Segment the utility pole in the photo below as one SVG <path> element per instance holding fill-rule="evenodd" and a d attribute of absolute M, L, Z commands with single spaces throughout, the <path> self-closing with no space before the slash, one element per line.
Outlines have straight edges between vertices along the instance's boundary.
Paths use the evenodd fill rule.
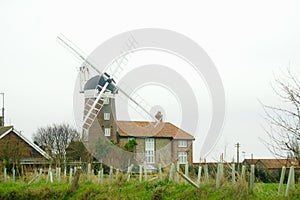
<path fill-rule="evenodd" d="M 4 126 L 5 125 L 4 122 L 4 93 L 0 93 L 1 96 L 2 94 L 2 105 L 3 103 L 2 108 L 2 114 L 0 124 L 0 126 Z"/>
<path fill-rule="evenodd" d="M 235 143 L 235 147 L 237 148 L 237 170 L 239 171 L 240 170 L 239 159 L 239 152 L 240 144 L 239 141 L 236 145 Z"/>

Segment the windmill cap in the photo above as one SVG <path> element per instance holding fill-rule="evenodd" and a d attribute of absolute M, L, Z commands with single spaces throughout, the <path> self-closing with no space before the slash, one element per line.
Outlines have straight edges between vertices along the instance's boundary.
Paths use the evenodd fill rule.
<path fill-rule="evenodd" d="M 106 89 L 107 90 L 115 94 L 116 92 L 117 94 L 117 89 L 113 79 L 111 79 L 110 80 L 109 75 L 104 74 L 106 75 L 101 75 L 101 77 L 98 75 L 95 76 L 90 79 L 85 83 L 84 88 L 85 92 L 87 90 L 95 90 L 97 87 L 99 85 L 103 87 L 107 81 L 109 84 Z"/>

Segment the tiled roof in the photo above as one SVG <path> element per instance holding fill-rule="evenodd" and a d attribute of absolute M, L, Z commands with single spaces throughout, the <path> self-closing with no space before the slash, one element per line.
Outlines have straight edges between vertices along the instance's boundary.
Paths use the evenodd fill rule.
<path fill-rule="evenodd" d="M 259 159 L 244 159 L 243 163 L 251 165 L 252 164 L 256 164 Z"/>
<path fill-rule="evenodd" d="M 291 162 L 295 162 L 295 165 L 293 165 L 297 168 L 300 167 L 299 164 L 299 162 L 289 159 L 245 159 L 244 162 L 247 162 L 249 164 L 256 164 L 260 162 L 261 163 L 268 169 L 281 169 L 283 165 L 284 166 L 288 168 L 291 166 Z"/>
<path fill-rule="evenodd" d="M 168 138 L 179 139 L 194 140 L 194 137 L 183 130 L 168 122 L 162 122 L 155 126 L 154 122 L 136 121 L 117 121 L 119 135 L 121 136 L 134 137 L 155 137 Z"/>

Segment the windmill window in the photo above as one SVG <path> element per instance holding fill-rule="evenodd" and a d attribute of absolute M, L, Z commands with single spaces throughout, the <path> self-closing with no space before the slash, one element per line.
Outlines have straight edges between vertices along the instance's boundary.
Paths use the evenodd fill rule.
<path fill-rule="evenodd" d="M 179 140 L 178 143 L 178 147 L 187 147 L 187 140 Z"/>
<path fill-rule="evenodd" d="M 109 128 L 105 128 L 105 136 L 110 136 L 111 134 L 111 129 Z"/>
<path fill-rule="evenodd" d="M 104 99 L 104 104 L 109 104 L 109 98 L 107 97 L 105 98 Z"/>
<path fill-rule="evenodd" d="M 104 113 L 104 120 L 110 120 L 110 113 Z"/>
<path fill-rule="evenodd" d="M 88 131 L 84 129 L 83 128 L 82 137 L 83 141 L 88 141 Z"/>
<path fill-rule="evenodd" d="M 186 164 L 187 162 L 187 152 L 178 152 L 178 162 L 181 164 Z"/>

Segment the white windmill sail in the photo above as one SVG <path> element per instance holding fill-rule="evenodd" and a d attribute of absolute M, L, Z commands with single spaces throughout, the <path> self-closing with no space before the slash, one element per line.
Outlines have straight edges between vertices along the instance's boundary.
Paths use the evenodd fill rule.
<path fill-rule="evenodd" d="M 64 36 L 63 35 L 57 37 L 60 44 L 69 50 L 74 55 L 85 62 L 85 66 L 90 67 L 98 73 L 100 78 L 102 77 L 105 79 L 105 83 L 103 86 L 98 84 L 95 90 L 96 93 L 95 98 L 91 98 L 85 102 L 85 109 L 84 114 L 85 114 L 82 125 L 82 132 L 83 130 L 82 136 L 84 140 L 87 140 L 87 136 L 89 129 L 96 118 L 104 103 L 103 95 L 105 91 L 111 82 L 114 82 L 114 78 L 118 79 L 123 69 L 123 64 L 124 66 L 128 58 L 124 57 L 120 57 L 113 62 L 113 63 L 109 65 L 104 69 L 104 73 L 98 70 L 93 63 L 89 60 L 87 60 L 87 56 L 83 56 L 84 54 L 79 48 Z M 134 103 L 131 105 L 136 111 L 140 112 L 144 112 L 148 117 L 156 122 L 156 126 L 160 121 L 160 119 L 155 118 L 150 112 L 151 107 L 143 98 L 136 94 L 135 96 L 131 96 L 123 89 L 121 89 L 121 86 L 129 90 L 129 87 L 122 83 L 122 85 L 114 86 L 117 90 L 123 93 L 125 97 L 126 97 Z M 112 74 L 105 73 L 107 71 Z M 64 41 L 67 40 L 68 42 Z"/>
<path fill-rule="evenodd" d="M 84 112 L 86 112 L 83 122 L 83 126 L 82 127 L 84 135 L 85 140 L 87 140 L 86 134 L 97 116 L 99 112 L 102 108 L 104 103 L 104 98 L 102 98 L 105 91 L 109 83 L 107 81 L 103 87 L 99 85 L 97 86 L 102 88 L 101 89 L 101 90 L 97 95 L 95 99 L 93 98 L 89 98 L 85 104 L 85 108 Z"/>

